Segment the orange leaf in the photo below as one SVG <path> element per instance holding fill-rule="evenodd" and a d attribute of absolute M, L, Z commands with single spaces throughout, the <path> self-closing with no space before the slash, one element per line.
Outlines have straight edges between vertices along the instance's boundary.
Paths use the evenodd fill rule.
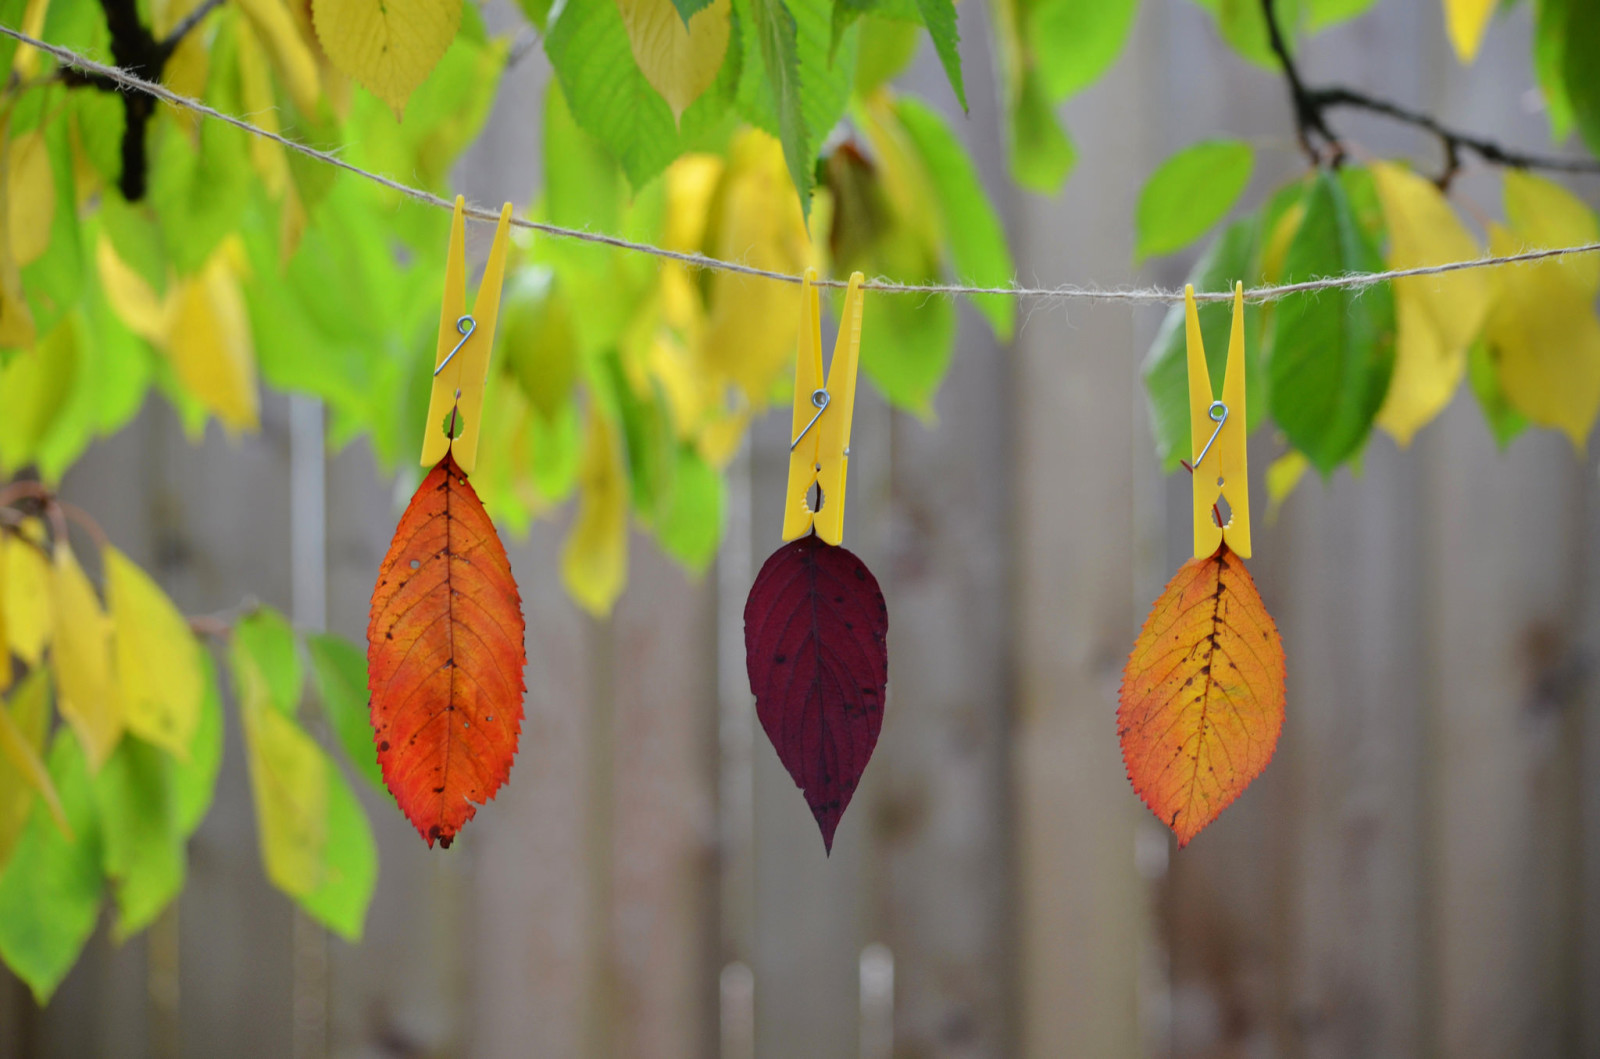
<path fill-rule="evenodd" d="M 384 781 L 404 813 L 430 845 L 436 840 L 447 849 L 458 831 L 507 779 L 516 752 L 522 714 L 525 627 L 519 595 L 503 546 L 469 481 L 448 453 L 419 486 L 400 521 L 373 592 L 368 633 L 368 673 L 371 714 Z"/>
<path fill-rule="evenodd" d="M 1181 848 L 1221 813 L 1263 770 L 1273 754 L 1284 719 L 1285 661 L 1280 637 L 1242 560 L 1224 545 L 1211 557 L 1191 560 L 1179 570 L 1154 605 L 1125 667 L 1118 714 L 1118 730 L 1129 778 L 1144 803 L 1175 832 Z"/>

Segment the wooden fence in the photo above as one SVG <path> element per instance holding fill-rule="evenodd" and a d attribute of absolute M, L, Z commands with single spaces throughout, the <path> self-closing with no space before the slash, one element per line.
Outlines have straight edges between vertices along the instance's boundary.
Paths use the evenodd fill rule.
<path fill-rule="evenodd" d="M 1275 761 L 1243 798 L 1181 854 L 1128 789 L 1112 718 L 1121 666 L 1143 613 L 1187 550 L 1187 482 L 1157 472 L 1138 375 L 1159 311 L 1076 303 L 1028 309 L 1016 346 L 1002 351 L 964 308 L 960 350 L 931 425 L 889 411 L 865 391 L 858 414 L 849 542 L 879 574 L 890 603 L 891 683 L 883 740 L 827 860 L 804 804 L 755 724 L 743 668 L 742 603 L 756 565 L 777 542 L 785 426 L 769 416 L 733 470 L 727 546 L 711 574 L 695 582 L 636 538 L 627 595 L 608 624 L 584 619 L 563 595 L 556 572 L 563 517 L 511 549 L 529 620 L 527 722 L 511 783 L 448 853 L 426 850 L 389 803 L 362 791 L 378 834 L 382 872 L 362 945 L 329 940 L 264 881 L 236 723 L 232 718 L 217 804 L 193 843 L 189 883 L 175 911 L 119 949 L 101 932 L 46 1011 L 9 979 L 0 988 L 0 1054 L 8 1056 L 490 1056 L 780 1059 L 1191 1056 L 1572 1056 L 1600 1054 L 1600 504 L 1595 465 L 1552 434 L 1529 435 L 1499 455 L 1466 394 L 1406 452 L 1375 436 L 1359 476 L 1305 484 L 1259 537 L 1253 569 L 1287 639 L 1290 713 Z M 161 405 L 74 470 L 67 489 L 193 613 L 226 608 L 251 595 L 359 640 L 374 574 L 397 515 L 396 497 L 359 444 L 323 461 L 315 406 L 270 398 L 260 436 L 190 447 Z M 1006 189 L 983 10 L 961 6 L 972 115 L 961 124 L 1004 206 L 1022 280 L 1176 284 L 1184 262 L 1132 269 L 1130 219 L 1141 178 L 1176 146 L 1226 132 L 1264 145 L 1254 195 L 1297 169 L 1282 83 L 1223 50 L 1200 9 L 1179 0 L 1147 0 L 1130 49 L 1107 79 L 1064 110 L 1081 159 L 1065 195 L 1049 201 Z M 1521 145 L 1540 146 L 1546 123 L 1530 109 L 1526 5 L 1492 33 L 1478 65 L 1462 71 L 1443 46 L 1438 3 L 1385 0 L 1375 14 L 1306 47 L 1310 76 L 1361 83 Z M 485 202 L 531 193 L 541 71 L 532 57 L 509 81 L 487 138 L 463 165 L 464 190 Z M 1361 151 L 1430 154 L 1434 146 L 1381 123 L 1342 121 Z M 1258 522 L 1275 441 L 1264 431 L 1252 448 Z M 1497 212 L 1493 174 L 1468 173 L 1462 196 Z M 931 98 L 951 102 L 927 56 L 914 76 Z"/>

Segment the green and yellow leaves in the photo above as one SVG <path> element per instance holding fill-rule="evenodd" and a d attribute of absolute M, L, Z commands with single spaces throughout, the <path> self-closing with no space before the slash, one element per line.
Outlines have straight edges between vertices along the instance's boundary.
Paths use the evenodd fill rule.
<path fill-rule="evenodd" d="M 115 548 L 107 547 L 102 552 L 113 633 L 117 673 L 127 728 L 136 735 L 182 759 L 188 757 L 188 749 L 199 723 L 204 690 L 199 647 L 189 629 L 187 622 L 153 580 Z"/>
<path fill-rule="evenodd" d="M 269 879 L 326 926 L 350 940 L 359 939 L 377 872 L 376 847 L 366 820 L 339 769 L 294 718 L 303 679 L 292 633 L 277 613 L 263 609 L 243 620 L 236 629 L 231 657 L 245 739 L 262 861 Z"/>
<path fill-rule="evenodd" d="M 716 80 L 728 49 L 731 27 L 731 0 L 720 0 L 702 7 L 689 17 L 682 17 L 671 0 L 617 0 L 638 69 L 670 106 L 675 120 L 681 120 L 684 111 Z"/>
<path fill-rule="evenodd" d="M 1254 152 L 1248 144 L 1230 139 L 1198 143 L 1169 157 L 1151 176 L 1141 192 L 1136 215 L 1136 259 L 1170 253 L 1186 246 L 1205 233 L 1231 209 L 1244 190 L 1253 170 Z"/>
<path fill-rule="evenodd" d="M 1486 331 L 1495 371 L 1509 404 L 1534 423 L 1561 430 L 1581 452 L 1600 408 L 1600 325 L 1593 307 L 1600 288 L 1600 259 L 1587 255 L 1495 268 L 1492 277 L 1494 297 Z M 1569 192 L 1542 178 L 1513 170 L 1505 178 L 1505 202 L 1508 226 L 1490 226 L 1490 251 L 1498 256 L 1535 248 L 1581 244 L 1600 240 L 1595 215 Z"/>
<path fill-rule="evenodd" d="M 411 95 L 428 76 L 454 38 L 462 16 L 462 0 L 315 0 L 311 9 L 318 38 L 332 63 L 383 100 L 400 118 Z"/>
<path fill-rule="evenodd" d="M 567 591 L 579 605 L 597 617 L 605 617 L 626 585 L 628 485 L 620 448 L 614 429 L 597 410 L 591 410 L 579 483 L 580 490 L 577 515 L 561 552 L 561 575 Z"/>
<path fill-rule="evenodd" d="M 1291 296 L 1276 306 L 1270 359 L 1267 368 L 1268 399 L 1274 419 L 1295 447 L 1326 475 L 1361 449 L 1387 392 L 1393 367 L 1395 326 L 1393 296 L 1387 288 L 1380 286 L 1361 291 L 1343 288 Z M 1284 280 L 1289 283 L 1325 276 L 1382 270 L 1381 260 L 1341 181 L 1329 173 L 1318 173 L 1305 195 L 1305 213 L 1284 260 Z"/>
<path fill-rule="evenodd" d="M 1464 374 L 1468 349 L 1481 329 L 1489 305 L 1490 279 L 1483 271 L 1462 271 L 1448 274 L 1405 278 L 1393 282 L 1396 335 L 1394 373 L 1376 421 L 1403 446 L 1450 401 Z M 1391 242 L 1385 265 L 1394 270 L 1472 259 L 1482 252 L 1435 184 L 1393 163 L 1379 162 L 1370 167 Z"/>
<path fill-rule="evenodd" d="M 54 624 L 52 634 L 52 669 L 58 691 L 60 711 L 75 731 L 91 771 L 99 771 L 120 739 L 125 726 L 122 692 L 113 675 L 111 625 L 90 582 L 68 545 L 56 542 L 51 584 Z"/>

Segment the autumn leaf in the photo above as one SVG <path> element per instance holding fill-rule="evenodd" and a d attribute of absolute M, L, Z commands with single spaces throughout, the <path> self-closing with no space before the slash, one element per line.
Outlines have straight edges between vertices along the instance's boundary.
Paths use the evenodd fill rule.
<path fill-rule="evenodd" d="M 801 789 L 830 851 L 837 825 L 848 806 L 875 747 L 881 727 L 887 677 L 887 607 L 876 580 L 859 557 L 810 534 L 784 545 L 770 556 L 755 579 L 744 610 L 747 668 L 759 719 L 785 768 Z"/>
<path fill-rule="evenodd" d="M 617 434 L 598 409 L 591 408 L 582 464 L 579 473 L 579 497 L 577 513 L 562 548 L 561 574 L 565 587 L 574 600 L 596 617 L 605 617 L 625 587 L 627 575 L 627 543 L 628 481 Z"/>
<path fill-rule="evenodd" d="M 229 431 L 253 431 L 259 426 L 259 401 L 255 353 L 249 319 L 233 261 L 238 252 L 225 243 L 206 263 L 199 274 L 183 282 L 176 293 L 166 350 L 182 383 Z"/>
<path fill-rule="evenodd" d="M 254 124 L 271 133 L 280 133 L 275 94 L 266 49 L 247 20 L 235 26 L 235 42 L 241 101 L 245 113 Z M 288 156 L 281 144 L 262 136 L 251 136 L 249 144 L 251 160 L 270 198 L 277 200 L 283 197 L 289 182 Z"/>
<path fill-rule="evenodd" d="M 113 679 L 111 625 L 90 582 L 67 543 L 56 542 L 50 587 L 54 620 L 52 659 L 61 712 L 76 732 L 92 772 L 98 772 L 123 734 L 124 720 L 119 687 Z"/>
<path fill-rule="evenodd" d="M 48 672 L 35 667 L 17 686 L 6 703 L 0 703 L 0 872 L 4 868 L 22 832 L 36 795 L 42 795 L 53 820 L 63 836 L 70 838 L 72 833 L 58 794 L 43 760 L 43 752 L 50 719 Z"/>
<path fill-rule="evenodd" d="M 273 884 L 296 898 L 312 892 L 323 880 L 323 866 L 327 842 L 328 764 L 317 743 L 299 727 L 290 715 L 274 707 L 269 683 L 253 653 L 235 637 L 231 655 L 257 823 L 259 847 L 266 873 Z"/>
<path fill-rule="evenodd" d="M 316 114 L 320 93 L 320 81 L 315 57 L 296 27 L 293 15 L 284 0 L 237 0 L 238 6 L 268 52 L 296 106 L 304 114 Z"/>
<path fill-rule="evenodd" d="M 426 79 L 456 36 L 461 20 L 462 0 L 313 0 L 313 17 L 317 36 L 331 63 L 387 103 L 399 119 L 411 94 Z"/>
<path fill-rule="evenodd" d="M 96 244 L 96 266 L 102 289 L 112 309 L 125 325 L 136 334 L 157 345 L 164 345 L 170 329 L 172 301 L 158 296 L 142 276 L 119 257 L 111 239 L 102 233 Z"/>
<path fill-rule="evenodd" d="M 1269 526 L 1275 523 L 1283 504 L 1296 488 L 1310 466 L 1309 461 L 1304 455 L 1296 450 L 1291 450 L 1269 464 L 1265 477 L 1269 500 L 1265 518 Z"/>
<path fill-rule="evenodd" d="M 1447 405 L 1465 374 L 1468 350 L 1480 331 L 1490 302 L 1490 280 L 1482 270 L 1464 270 L 1447 274 L 1404 278 L 1394 281 L 1396 340 L 1395 365 L 1389 389 L 1376 421 L 1403 446 Z M 1436 184 L 1394 163 L 1376 162 L 1370 166 L 1391 242 L 1386 264 L 1390 269 L 1406 269 L 1472 259 L 1481 255 L 1481 247 L 1460 222 Z"/>
<path fill-rule="evenodd" d="M 1600 325 L 1593 306 L 1600 289 L 1600 262 L 1591 255 L 1573 255 L 1518 265 L 1496 267 L 1492 272 L 1493 297 L 1487 330 L 1494 365 L 1510 405 L 1534 423 L 1562 430 L 1581 452 L 1600 408 Z M 1540 177 L 1512 170 L 1505 177 L 1506 212 L 1510 227 L 1490 224 L 1490 251 L 1497 256 L 1534 248 L 1576 245 L 1600 240 L 1600 228 L 1593 213 L 1570 192 Z"/>
<path fill-rule="evenodd" d="M 200 717 L 204 686 L 199 647 L 183 615 L 145 572 L 112 546 L 101 549 L 113 630 L 117 679 L 120 684 L 127 727 L 138 736 L 185 759 Z"/>
<path fill-rule="evenodd" d="M 52 635 L 54 626 L 53 594 L 51 590 L 51 567 L 42 543 L 45 539 L 42 524 L 31 517 L 20 524 L 18 533 L 0 532 L 0 549 L 4 550 L 5 578 L 0 583 L 0 605 L 5 611 L 7 634 L 11 650 L 29 666 L 37 666 Z"/>
<path fill-rule="evenodd" d="M 684 111 L 717 79 L 727 51 L 731 27 L 731 0 L 716 0 L 697 11 L 685 22 L 671 0 L 617 0 L 635 61 L 646 80 L 669 103 L 675 119 L 681 120 Z"/>
<path fill-rule="evenodd" d="M 1458 57 L 1464 63 L 1471 63 L 1476 57 L 1489 22 L 1498 0 L 1443 0 L 1446 22 L 1447 34 Z"/>
<path fill-rule="evenodd" d="M 39 130 L 32 130 L 15 137 L 8 146 L 5 181 L 8 215 L 7 224 L 11 255 L 18 267 L 24 267 L 41 257 L 49 246 L 56 203 L 56 189 L 45 138 Z"/>
<path fill-rule="evenodd" d="M 1285 664 L 1280 637 L 1242 560 L 1224 545 L 1211 557 L 1190 560 L 1179 570 L 1154 605 L 1125 667 L 1118 712 L 1118 730 L 1129 778 L 1141 799 L 1176 834 L 1180 847 L 1188 843 L 1259 775 L 1272 756 L 1284 720 Z"/>
<path fill-rule="evenodd" d="M 374 590 L 368 629 L 368 675 L 371 716 L 384 780 L 403 812 L 426 841 L 448 848 L 459 830 L 507 779 L 516 752 L 522 714 L 525 627 L 517 588 L 503 546 L 471 485 L 449 453 L 422 481 L 400 521 Z"/>

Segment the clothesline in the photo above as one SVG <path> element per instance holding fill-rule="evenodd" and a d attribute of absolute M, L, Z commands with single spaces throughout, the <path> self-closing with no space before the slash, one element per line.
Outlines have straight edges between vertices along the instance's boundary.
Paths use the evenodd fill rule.
<path fill-rule="evenodd" d="M 389 189 L 415 201 L 450 211 L 453 201 L 362 168 L 332 154 L 255 125 L 123 69 L 98 62 L 69 49 L 43 41 L 11 27 L 0 24 L 0 33 L 36 48 L 67 65 L 152 96 L 174 106 L 223 123 Z M 1600 251 L 1600 241 L 1573 246 L 1532 250 L 1515 254 L 1369 273 L 1350 273 L 1298 282 L 1246 288 L 1245 299 L 1257 303 L 1279 300 L 1291 294 L 1340 289 L 1359 289 L 1401 278 L 1433 275 L 1501 265 L 1518 264 Z M 958 284 L 904 284 L 883 278 L 865 282 L 861 289 L 885 293 L 932 295 L 997 295 L 1044 302 L 1082 300 L 1172 305 L 1182 301 L 1184 292 L 1160 287 L 1112 288 L 1072 285 L 1051 287 L 973 286 Z M 679 251 L 603 233 L 563 227 L 513 215 L 511 225 L 555 238 L 571 239 L 640 253 L 698 268 L 799 285 L 802 275 L 759 268 L 745 263 Z M 470 219 L 497 223 L 499 212 L 469 205 L 464 212 Z M 1232 299 L 1232 292 L 1196 292 L 1196 301 L 1222 301 Z M 814 285 L 841 288 L 847 286 L 843 280 L 821 279 Z"/>

